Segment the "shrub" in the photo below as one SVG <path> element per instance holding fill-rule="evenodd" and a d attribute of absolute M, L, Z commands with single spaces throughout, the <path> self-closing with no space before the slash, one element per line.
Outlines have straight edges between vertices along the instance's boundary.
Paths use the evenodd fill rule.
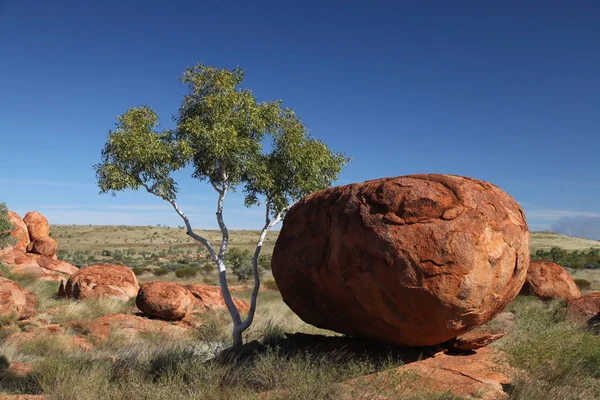
<path fill-rule="evenodd" d="M 149 271 L 150 271 L 150 268 L 144 267 L 133 267 L 135 268 L 131 268 L 132 272 L 137 276 L 142 275 L 144 272 Z"/>
<path fill-rule="evenodd" d="M 591 288 L 591 282 L 585 279 L 581 278 L 577 278 L 575 279 L 574 280 L 575 284 L 582 290 L 587 290 Z"/>
<path fill-rule="evenodd" d="M 156 276 L 162 276 L 166 275 L 171 272 L 168 268 L 162 267 L 158 268 L 156 268 L 152 269 L 152 273 Z"/>
<path fill-rule="evenodd" d="M 5 203 L 0 203 L 0 249 L 1 249 L 9 245 L 14 244 L 15 240 L 11 237 L 11 233 L 13 229 L 13 225 L 8 218 L 8 210 Z"/>
<path fill-rule="evenodd" d="M 242 250 L 238 248 L 231 248 L 226 257 L 226 262 L 230 265 L 232 273 L 238 278 L 238 281 L 243 282 L 249 280 L 252 276 L 252 266 L 251 261 L 252 253 L 247 250 Z"/>
<path fill-rule="evenodd" d="M 184 279 L 193 278 L 197 276 L 198 272 L 199 271 L 195 268 L 191 267 L 185 267 L 181 268 L 178 268 L 175 272 L 176 277 Z"/>
<path fill-rule="evenodd" d="M 274 290 L 277 291 L 279 290 L 277 285 L 274 279 L 268 279 L 270 280 L 266 280 L 263 282 L 263 286 L 270 290 Z"/>

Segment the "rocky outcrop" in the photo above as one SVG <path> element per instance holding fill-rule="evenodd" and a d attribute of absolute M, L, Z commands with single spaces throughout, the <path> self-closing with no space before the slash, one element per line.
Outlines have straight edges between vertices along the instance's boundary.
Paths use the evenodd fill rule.
<path fill-rule="evenodd" d="M 509 398 L 503 387 L 511 383 L 510 378 L 506 375 L 511 371 L 505 356 L 502 352 L 484 347 L 473 354 L 457 356 L 439 353 L 433 357 L 407 364 L 399 368 L 357 378 L 342 384 L 343 399 L 370 398 L 374 391 L 380 400 L 397 398 L 399 394 L 416 397 L 429 393 L 435 393 L 448 392 L 455 396 L 470 399 L 497 400 Z M 409 377 L 415 375 L 419 376 L 415 380 Z"/>
<path fill-rule="evenodd" d="M 17 243 L 11 247 L 18 250 L 24 251 L 30 242 L 30 237 L 28 232 L 27 227 L 21 218 L 18 214 L 12 211 L 8 211 L 8 219 L 12 224 L 14 228 L 11 234 L 12 236 L 17 242 Z"/>
<path fill-rule="evenodd" d="M 521 294 L 526 295 L 534 295 L 543 300 L 548 300 L 559 299 L 567 301 L 582 296 L 579 289 L 567 271 L 561 266 L 552 262 L 540 261 L 531 261 L 528 269 L 526 281 L 521 290 Z"/>
<path fill-rule="evenodd" d="M 67 262 L 35 254 L 25 253 L 19 250 L 10 250 L 0 254 L 0 260 L 10 268 L 12 273 L 21 274 L 34 275 L 43 279 L 61 280 L 67 278 L 79 270 L 78 268 Z"/>
<path fill-rule="evenodd" d="M 42 280 L 50 280 L 59 281 L 67 278 L 72 274 L 78 271 L 78 268 L 67 262 L 58 260 L 56 255 L 58 248 L 58 243 L 53 239 L 49 237 L 49 225 L 45 217 L 38 212 L 29 212 L 23 220 L 15 213 L 9 210 L 9 218 L 14 227 L 11 235 L 19 240 L 18 244 L 5 249 L 0 249 L 0 260 L 10 268 L 12 273 L 33 275 Z"/>
<path fill-rule="evenodd" d="M 33 293 L 22 288 L 16 283 L 6 278 L 0 277 L 0 316 L 5 317 L 9 317 L 13 314 L 18 320 L 28 318 L 34 315 L 37 302 L 34 294 Z"/>
<path fill-rule="evenodd" d="M 567 304 L 568 316 L 571 321 L 581 323 L 585 322 L 600 312 L 600 292 L 592 293 L 570 300 Z"/>
<path fill-rule="evenodd" d="M 69 278 L 64 287 L 64 291 L 67 297 L 81 300 L 88 298 L 101 298 L 108 297 L 126 301 L 137 295 L 139 287 L 137 280 L 133 272 L 127 266 L 116 264 L 96 264 L 79 270 Z"/>
<path fill-rule="evenodd" d="M 165 282 L 158 281 L 145 284 L 141 286 L 136 299 L 136 305 L 145 314 L 166 320 L 180 320 L 192 312 L 194 300 L 193 296 L 187 289 L 180 285 L 172 282 Z"/>
<path fill-rule="evenodd" d="M 529 260 L 529 232 L 522 209 L 509 195 L 490 183 L 457 176 L 441 175 L 412 175 L 403 177 L 387 178 L 323 190 L 310 195 L 294 205 L 286 217 L 275 247 L 272 259 L 273 274 L 285 302 L 307 323 L 346 334 L 409 346 L 440 344 L 483 324 L 498 314 L 519 292 L 526 277 Z"/>
<path fill-rule="evenodd" d="M 27 247 L 27 252 L 29 253 L 41 255 L 46 256 L 51 258 L 56 257 L 56 253 L 58 249 L 58 243 L 53 239 L 49 237 L 37 239 L 29 243 Z"/>
<path fill-rule="evenodd" d="M 36 211 L 33 211 L 28 213 L 24 216 L 23 220 L 27 228 L 31 241 L 35 241 L 37 239 L 41 239 L 49 237 L 50 229 L 49 224 L 46 218 L 40 213 Z"/>
<path fill-rule="evenodd" d="M 227 308 L 221 292 L 220 288 L 211 285 L 195 284 L 191 284 L 184 287 L 189 290 L 196 300 L 194 306 L 197 311 L 202 312 L 206 310 L 218 310 Z M 236 307 L 241 314 L 249 313 L 250 305 L 247 301 L 235 298 L 232 299 Z"/>

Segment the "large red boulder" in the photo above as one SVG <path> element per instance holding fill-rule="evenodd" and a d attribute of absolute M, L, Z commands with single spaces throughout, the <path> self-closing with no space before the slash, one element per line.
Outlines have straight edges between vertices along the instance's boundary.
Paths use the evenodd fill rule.
<path fill-rule="evenodd" d="M 185 287 L 189 290 L 196 300 L 196 307 L 198 311 L 226 309 L 226 305 L 221 292 L 220 288 L 211 285 L 197 284 L 190 284 Z M 234 304 L 241 314 L 248 313 L 250 306 L 248 302 L 244 300 L 233 298 Z"/>
<path fill-rule="evenodd" d="M 40 238 L 33 241 L 28 244 L 27 248 L 27 252 L 41 255 L 49 257 L 55 257 L 58 249 L 58 244 L 55 239 L 48 237 Z"/>
<path fill-rule="evenodd" d="M 526 295 L 534 295 L 543 300 L 548 300 L 559 299 L 567 301 L 581 296 L 580 290 L 566 270 L 561 266 L 552 262 L 538 261 L 531 261 L 528 269 L 526 281 L 521 290 L 521 294 Z"/>
<path fill-rule="evenodd" d="M 567 303 L 568 315 L 571 320 L 575 322 L 584 322 L 595 316 L 596 314 L 600 313 L 600 291 L 595 293 L 591 293 L 571 300 Z"/>
<path fill-rule="evenodd" d="M 36 299 L 33 293 L 22 288 L 16 283 L 6 278 L 0 277 L 0 316 L 5 317 L 13 315 L 18 319 L 25 319 L 35 315 Z"/>
<path fill-rule="evenodd" d="M 64 287 L 64 292 L 67 297 L 76 299 L 97 298 L 108 297 L 126 301 L 137 295 L 139 287 L 137 280 L 131 269 L 123 265 L 115 264 L 96 264 L 79 270 L 70 277 Z"/>
<path fill-rule="evenodd" d="M 47 219 L 40 213 L 36 211 L 28 212 L 23 219 L 24 222 L 27 227 L 31 241 L 35 240 L 49 237 L 50 228 Z"/>
<path fill-rule="evenodd" d="M 273 253 L 272 262 L 273 274 L 285 302 L 307 323 L 346 334 L 409 346 L 434 345 L 450 340 L 492 319 L 518 294 L 526 277 L 529 260 L 529 232 L 522 209 L 511 196 L 492 184 L 464 177 L 445 175 L 412 175 L 395 178 L 387 178 L 327 189 L 312 194 L 295 204 L 287 214 Z"/>
<path fill-rule="evenodd" d="M 30 242 L 30 238 L 27 227 L 24 222 L 18 214 L 12 211 L 8 211 L 8 219 L 12 224 L 14 228 L 11 234 L 12 236 L 17 242 L 13 247 L 13 248 L 24 251 L 29 243 Z"/>
<path fill-rule="evenodd" d="M 141 286 L 136 299 L 136 305 L 145 314 L 166 320 L 178 320 L 183 318 L 192 311 L 194 300 L 192 295 L 187 289 L 180 285 L 172 282 L 166 282 L 156 281 L 145 284 Z"/>

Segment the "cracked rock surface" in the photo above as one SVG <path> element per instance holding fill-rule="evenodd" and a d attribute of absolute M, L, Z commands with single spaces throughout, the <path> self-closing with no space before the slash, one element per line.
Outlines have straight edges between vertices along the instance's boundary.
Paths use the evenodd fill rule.
<path fill-rule="evenodd" d="M 306 322 L 319 327 L 350 335 L 410 346 L 423 346 L 440 344 L 483 324 L 498 314 L 519 292 L 525 280 L 529 261 L 529 232 L 521 207 L 507 193 L 487 182 L 452 175 L 411 175 L 401 177 L 381 179 L 322 190 L 306 197 L 291 208 L 286 217 L 275 247 L 272 260 L 273 274 L 285 302 Z"/>

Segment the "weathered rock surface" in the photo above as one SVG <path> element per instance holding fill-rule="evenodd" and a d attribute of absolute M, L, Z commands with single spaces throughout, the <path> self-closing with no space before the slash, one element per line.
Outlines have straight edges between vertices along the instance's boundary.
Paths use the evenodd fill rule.
<path fill-rule="evenodd" d="M 25 319 L 35 315 L 36 298 L 33 293 L 22 288 L 16 283 L 4 277 L 0 277 L 0 316 L 5 317 L 14 314 L 17 319 Z"/>
<path fill-rule="evenodd" d="M 372 398 L 359 396 L 375 392 L 377 388 L 378 399 L 397 398 L 397 394 L 414 395 L 422 395 L 428 392 L 449 392 L 454 395 L 469 399 L 497 400 L 509 398 L 503 389 L 503 385 L 510 384 L 510 378 L 505 375 L 510 369 L 505 356 L 502 352 L 488 348 L 484 348 L 471 355 L 455 356 L 439 353 L 433 357 L 407 364 L 394 370 L 390 370 L 354 379 L 343 384 L 345 399 L 364 398 Z M 418 374 L 417 379 L 410 379 L 410 374 Z"/>
<path fill-rule="evenodd" d="M 18 214 L 12 211 L 8 211 L 8 219 L 12 224 L 14 228 L 11 234 L 13 238 L 17 240 L 17 243 L 12 247 L 24 251 L 26 248 L 30 241 L 30 238 L 27 227 L 24 222 Z"/>
<path fill-rule="evenodd" d="M 172 282 L 166 282 L 156 281 L 142 285 L 139 290 L 136 300 L 137 307 L 143 312 L 148 315 L 167 320 L 178 320 L 183 318 L 187 315 L 192 312 L 194 300 L 193 296 L 187 289 L 180 285 Z"/>
<path fill-rule="evenodd" d="M 579 289 L 567 271 L 561 266 L 552 262 L 538 261 L 531 261 L 528 269 L 526 281 L 521 290 L 521 294 L 526 295 L 534 295 L 543 300 L 561 299 L 566 301 L 582 296 Z"/>
<path fill-rule="evenodd" d="M 20 250 L 12 250 L 1 253 L 0 258 L 10 269 L 12 273 L 34 275 L 46 279 L 51 279 L 60 280 L 73 274 L 80 269 L 67 262 L 36 254 L 26 253 Z"/>
<path fill-rule="evenodd" d="M 40 213 L 36 211 L 33 211 L 26 214 L 23 219 L 29 233 L 30 239 L 31 241 L 35 241 L 36 239 L 40 239 L 49 237 L 50 229 L 49 224 L 46 218 Z"/>
<path fill-rule="evenodd" d="M 195 299 L 195 308 L 200 312 L 207 310 L 213 310 L 226 309 L 226 305 L 221 292 L 220 288 L 211 285 L 195 284 L 191 284 L 184 287 L 189 290 Z M 243 314 L 248 312 L 250 308 L 250 304 L 246 301 L 234 297 L 233 301 L 239 312 Z"/>
<path fill-rule="evenodd" d="M 571 300 L 567 303 L 568 315 L 569 319 L 575 322 L 581 323 L 586 321 L 600 312 L 600 291 L 595 293 L 591 293 Z"/>
<path fill-rule="evenodd" d="M 139 288 L 137 280 L 133 272 L 127 266 L 116 264 L 99 264 L 89 266 L 78 271 L 69 278 L 64 288 L 67 297 L 77 299 L 109 297 L 125 301 L 137 295 Z"/>
<path fill-rule="evenodd" d="M 387 178 L 323 190 L 308 196 L 293 206 L 286 217 L 275 247 L 272 260 L 273 274 L 285 302 L 307 323 L 346 334 L 410 346 L 433 345 L 445 342 L 492 319 L 519 293 L 526 276 L 529 259 L 529 232 L 522 210 L 513 198 L 490 183 L 457 176 L 441 175 L 412 175 L 403 177 Z"/>
<path fill-rule="evenodd" d="M 449 342 L 449 348 L 464 351 L 470 351 L 482 348 L 505 336 L 505 332 L 495 331 L 475 331 L 473 332 L 468 332 L 457 337 Z"/>
<path fill-rule="evenodd" d="M 58 249 L 58 243 L 53 238 L 47 237 L 43 238 L 37 239 L 29 243 L 27 247 L 27 252 L 40 255 L 46 256 L 51 258 L 56 256 L 56 253 Z"/>

